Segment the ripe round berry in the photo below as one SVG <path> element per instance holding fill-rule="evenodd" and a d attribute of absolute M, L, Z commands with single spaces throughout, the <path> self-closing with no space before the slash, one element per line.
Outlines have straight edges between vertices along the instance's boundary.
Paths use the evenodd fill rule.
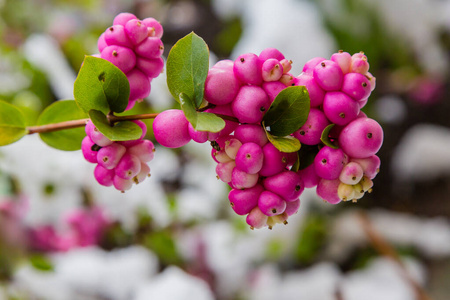
<path fill-rule="evenodd" d="M 260 123 L 262 120 L 264 115 L 267 111 L 270 105 L 268 97 L 263 89 L 258 86 L 254 86 L 249 85 L 245 86 L 242 86 L 237 95 L 235 99 L 231 104 L 232 109 L 234 116 L 238 119 L 240 123 Z"/>
<path fill-rule="evenodd" d="M 302 180 L 305 188 L 311 188 L 317 186 L 318 183 L 320 179 L 320 177 L 316 174 L 314 165 L 313 163 L 311 164 L 305 168 L 298 171 L 297 172 Z"/>
<path fill-rule="evenodd" d="M 327 92 L 324 99 L 323 106 L 323 110 L 326 116 L 331 122 L 341 126 L 347 124 L 357 118 L 360 111 L 359 104 L 354 100 L 344 93 L 340 92 Z"/>
<path fill-rule="evenodd" d="M 290 216 L 297 213 L 300 206 L 300 198 L 297 199 L 293 201 L 290 201 L 286 203 L 286 208 L 284 212 L 285 213 L 289 216 Z"/>
<path fill-rule="evenodd" d="M 167 110 L 160 113 L 158 115 L 154 120 L 153 125 L 153 130 L 155 138 L 162 146 L 170 148 L 176 148 L 181 147 L 188 143 L 191 140 L 188 129 L 188 122 L 182 110 L 172 109 L 171 110 Z"/>
<path fill-rule="evenodd" d="M 245 84 L 257 85 L 261 85 L 262 81 L 263 81 L 262 74 L 261 61 L 256 54 L 250 53 L 240 55 L 234 62 L 233 70 L 235 75 L 239 81 Z"/>
<path fill-rule="evenodd" d="M 247 216 L 246 219 L 247 224 L 251 226 L 249 227 L 252 229 L 256 228 L 257 229 L 261 228 L 267 225 L 268 217 L 268 216 L 263 213 L 259 208 L 260 207 L 254 207 Z"/>
<path fill-rule="evenodd" d="M 368 118 L 357 118 L 346 126 L 339 135 L 339 144 L 342 150 L 351 157 L 358 158 L 365 158 L 376 154 L 381 147 L 383 140 L 383 131 L 380 125 L 375 120 Z"/>
<path fill-rule="evenodd" d="M 242 145 L 242 144 L 239 140 L 234 138 L 229 138 L 231 139 L 226 140 L 224 144 L 224 149 L 226 153 L 231 159 L 235 159 L 238 152 Z"/>
<path fill-rule="evenodd" d="M 235 76 L 232 68 L 214 68 L 209 70 L 205 83 L 205 99 L 209 102 L 213 104 L 220 105 L 224 105 L 232 102 L 236 96 L 239 91 L 240 85 L 239 81 Z"/>
<path fill-rule="evenodd" d="M 349 53 L 341 51 L 337 52 L 339 53 L 335 53 L 331 56 L 330 60 L 334 61 L 335 62 L 340 66 L 343 73 L 344 74 L 346 74 L 350 72 L 351 67 L 352 57 Z"/>
<path fill-rule="evenodd" d="M 94 170 L 94 176 L 98 183 L 104 186 L 112 186 L 113 184 L 113 179 L 115 175 L 115 171 L 112 169 L 110 170 L 105 168 L 98 164 L 97 164 Z"/>
<path fill-rule="evenodd" d="M 368 177 L 370 179 L 374 179 L 378 172 L 379 172 L 380 166 L 381 161 L 377 155 L 373 155 L 365 158 L 351 158 L 350 161 L 358 163 L 361 166 L 363 170 L 364 176 Z"/>
<path fill-rule="evenodd" d="M 124 29 L 125 32 L 128 38 L 133 45 L 138 45 L 148 37 L 148 28 L 140 20 L 136 19 L 131 19 L 125 24 Z"/>
<path fill-rule="evenodd" d="M 342 87 L 340 90 L 348 95 L 356 101 L 360 101 L 364 99 L 368 98 L 371 92 L 371 86 L 369 80 L 366 76 L 359 73 L 349 73 L 344 76 Z"/>
<path fill-rule="evenodd" d="M 123 145 L 116 143 L 114 143 L 108 146 L 104 147 L 103 147 L 99 150 L 97 156 L 97 160 L 98 164 L 107 169 L 114 169 L 117 165 L 126 151 L 126 149 Z"/>
<path fill-rule="evenodd" d="M 252 124 L 242 124 L 235 129 L 234 135 L 241 143 L 245 143 L 252 142 L 257 144 L 261 147 L 263 147 L 268 141 L 267 135 L 262 127 L 263 126 Z"/>
<path fill-rule="evenodd" d="M 304 185 L 300 176 L 296 172 L 290 171 L 284 171 L 275 175 L 268 177 L 263 180 L 263 184 L 266 190 L 270 191 L 278 195 L 288 202 L 293 201 L 300 197 L 304 189 Z"/>
<path fill-rule="evenodd" d="M 302 73 L 297 77 L 296 84 L 298 86 L 305 86 L 308 92 L 310 99 L 310 106 L 313 107 L 319 107 L 323 102 L 325 96 L 325 92 L 318 84 L 315 80 L 312 74 Z"/>
<path fill-rule="evenodd" d="M 147 37 L 145 40 L 135 47 L 135 51 L 137 55 L 148 59 L 155 59 L 161 57 L 162 54 L 164 50 L 164 46 L 160 38 L 156 37 Z"/>
<path fill-rule="evenodd" d="M 263 213 L 268 216 L 274 216 L 283 213 L 286 207 L 286 201 L 276 194 L 272 192 L 268 191 L 263 191 L 260 195 L 258 201 L 258 206 L 262 213 Z"/>
<path fill-rule="evenodd" d="M 314 67 L 313 74 L 314 78 L 321 88 L 327 91 L 336 91 L 340 89 L 342 85 L 343 77 L 343 73 L 339 65 L 335 62 L 331 60 L 325 60 Z"/>
<path fill-rule="evenodd" d="M 279 81 L 273 81 L 269 82 L 264 82 L 262 85 L 262 87 L 266 93 L 269 98 L 271 104 L 273 102 L 276 97 L 282 90 L 286 88 L 286 85 Z"/>
<path fill-rule="evenodd" d="M 136 61 L 136 57 L 135 52 L 128 48 L 116 45 L 112 45 L 104 48 L 101 54 L 101 58 L 105 59 L 112 63 L 117 67 L 123 72 L 126 73 L 130 71 L 135 67 Z"/>
<path fill-rule="evenodd" d="M 154 157 L 155 148 L 153 142 L 149 140 L 143 140 L 136 145 L 135 145 L 127 149 L 128 153 L 137 157 L 138 157 L 141 162 L 150 162 Z"/>
<path fill-rule="evenodd" d="M 262 176 L 272 176 L 284 170 L 287 165 L 288 161 L 288 156 L 284 153 L 279 151 L 272 143 L 268 143 L 262 148 L 264 156 L 263 164 L 259 173 Z"/>
<path fill-rule="evenodd" d="M 294 136 L 303 144 L 310 145 L 316 145 L 320 143 L 323 130 L 330 124 L 330 122 L 322 111 L 316 108 L 311 108 L 306 122 L 300 129 L 294 132 Z"/>
<path fill-rule="evenodd" d="M 118 176 L 114 176 L 113 180 L 113 184 L 116 189 L 121 191 L 123 192 L 127 190 L 131 189 L 133 183 L 132 179 L 124 179 Z"/>
<path fill-rule="evenodd" d="M 334 149 L 328 146 L 324 146 L 317 154 L 314 160 L 315 171 L 319 177 L 329 180 L 333 180 L 338 178 L 344 166 L 348 161 L 347 155 L 340 149 Z"/>
<path fill-rule="evenodd" d="M 260 195 L 264 190 L 262 186 L 258 184 L 251 188 L 245 189 L 244 190 L 234 189 L 231 190 L 228 196 L 230 203 L 234 211 L 239 215 L 244 215 L 250 213 L 250 211 L 258 205 L 258 199 Z"/>
<path fill-rule="evenodd" d="M 81 145 L 81 149 L 84 157 L 88 162 L 93 163 L 97 163 L 97 157 L 98 151 L 100 147 L 94 143 L 92 141 L 89 136 L 86 136 L 82 141 Z"/>
<path fill-rule="evenodd" d="M 219 179 L 224 182 L 227 183 L 231 182 L 232 180 L 232 172 L 236 165 L 234 161 L 232 159 L 231 161 L 223 162 L 218 163 L 216 166 L 216 173 Z"/>
<path fill-rule="evenodd" d="M 318 184 L 316 190 L 318 196 L 329 203 L 334 204 L 341 202 L 341 200 L 338 195 L 338 188 L 341 183 L 339 179 L 332 180 L 322 179 L 321 179 Z"/>
<path fill-rule="evenodd" d="M 346 184 L 353 185 L 359 183 L 363 176 L 363 170 L 361 166 L 357 163 L 355 162 L 348 162 L 344 167 L 341 172 L 339 176 L 340 181 Z"/>
<path fill-rule="evenodd" d="M 141 162 L 138 157 L 128 153 L 125 153 L 122 157 L 119 162 L 115 168 L 115 172 L 116 176 L 118 176 L 124 179 L 131 179 L 138 174 L 139 174 L 141 166 Z"/>
<path fill-rule="evenodd" d="M 233 188 L 240 189 L 250 188 L 256 185 L 259 179 L 259 175 L 257 174 L 250 174 L 243 171 L 235 167 L 232 172 L 231 177 L 231 184 Z"/>
<path fill-rule="evenodd" d="M 149 79 L 143 72 L 136 68 L 135 68 L 126 74 L 128 80 L 130 84 L 130 93 L 129 98 L 131 101 L 139 99 L 143 99 L 147 97 L 150 93 L 151 87 Z"/>
<path fill-rule="evenodd" d="M 132 44 L 127 35 L 125 31 L 125 30 L 124 26 L 120 25 L 114 25 L 110 27 L 105 31 L 105 33 L 104 38 L 106 43 L 109 45 L 116 45 L 131 48 Z"/>
<path fill-rule="evenodd" d="M 316 57 L 311 59 L 304 65 L 302 72 L 307 74 L 312 75 L 314 68 L 320 63 L 327 59 L 320 57 Z"/>
<path fill-rule="evenodd" d="M 273 81 L 277 81 L 280 79 L 283 74 L 283 67 L 280 63 L 278 59 L 270 58 L 263 62 L 262 67 L 262 77 L 264 81 L 268 82 Z"/>
<path fill-rule="evenodd" d="M 275 59 L 279 61 L 280 61 L 286 58 L 285 57 L 278 49 L 274 48 L 267 48 L 263 50 L 262 50 L 258 57 L 259 57 L 260 60 L 264 62 L 265 61 L 269 59 Z"/>
<path fill-rule="evenodd" d="M 257 144 L 252 142 L 248 142 L 243 144 L 242 145 L 237 152 L 235 159 L 237 168 L 247 173 L 252 174 L 256 174 L 261 170 L 263 163 L 264 156 L 262 148 Z"/>
<path fill-rule="evenodd" d="M 148 29 L 148 36 L 150 37 L 155 36 L 153 37 L 161 38 L 163 35 L 163 28 L 161 24 L 155 19 L 151 17 L 150 17 L 142 20 L 142 22 Z"/>
<path fill-rule="evenodd" d="M 113 25 L 120 25 L 125 26 L 125 25 L 128 21 L 133 19 L 137 19 L 137 18 L 134 14 L 125 12 L 119 14 L 114 18 L 113 23 Z"/>
<path fill-rule="evenodd" d="M 136 67 L 150 78 L 155 78 L 159 76 L 163 70 L 164 66 L 164 61 L 161 57 L 155 58 L 147 58 L 139 57 L 139 55 L 136 59 Z"/>

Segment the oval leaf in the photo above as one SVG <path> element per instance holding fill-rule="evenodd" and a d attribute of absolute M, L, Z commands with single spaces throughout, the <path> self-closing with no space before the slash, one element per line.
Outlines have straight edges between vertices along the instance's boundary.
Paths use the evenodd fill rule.
<path fill-rule="evenodd" d="M 304 86 L 291 86 L 293 87 L 288 87 L 281 91 L 274 100 L 263 119 L 265 126 L 270 127 L 270 134 L 277 136 L 288 136 L 297 130 L 306 122 L 310 108 L 309 94 Z"/>
<path fill-rule="evenodd" d="M 114 126 L 110 126 L 110 125 L 105 114 L 100 111 L 94 110 L 89 111 L 89 117 L 98 130 L 109 139 L 113 141 L 122 141 L 135 140 L 140 138 L 142 134 L 142 129 L 138 125 L 131 121 L 124 121 L 116 123 Z"/>
<path fill-rule="evenodd" d="M 194 130 L 197 126 L 197 114 L 198 112 L 196 110 L 195 105 L 191 97 L 184 93 L 180 93 L 179 98 L 181 108 L 187 120 L 191 123 L 194 128 Z"/>
<path fill-rule="evenodd" d="M 338 146 L 336 145 L 330 140 L 329 135 L 329 134 L 331 130 L 335 125 L 336 124 L 330 124 L 324 129 L 321 135 L 321 140 L 325 145 L 330 147 L 334 149 L 338 149 Z"/>
<path fill-rule="evenodd" d="M 279 137 L 272 135 L 264 126 L 264 129 L 268 138 L 269 142 L 271 142 L 279 151 L 288 153 L 295 152 L 299 151 L 301 147 L 301 144 L 298 139 L 297 139 L 292 136 Z"/>
<path fill-rule="evenodd" d="M 202 38 L 192 32 L 191 32 L 176 43 L 169 52 L 166 65 L 167 71 L 167 83 L 169 90 L 175 99 L 179 102 L 179 97 L 180 93 L 185 93 L 194 103 L 196 109 L 200 106 L 203 100 L 204 90 L 204 84 L 208 73 L 209 63 L 209 52 L 208 47 Z"/>
<path fill-rule="evenodd" d="M 130 91 L 129 81 L 124 73 L 110 62 L 104 59 L 91 56 L 86 56 L 85 58 L 74 85 L 74 94 L 77 104 L 87 113 L 92 109 L 99 110 L 106 114 L 110 111 L 117 112 L 122 112 L 127 108 Z"/>
<path fill-rule="evenodd" d="M 26 122 L 24 117 L 21 111 L 15 106 L 3 101 L 0 101 L 0 146 L 7 145 L 15 142 L 20 139 L 27 134 L 26 126 Z"/>
<path fill-rule="evenodd" d="M 83 119 L 87 118 L 87 114 L 82 111 L 73 100 L 56 101 L 45 109 L 38 118 L 37 125 L 44 125 L 58 123 L 66 121 Z M 79 127 L 52 132 L 40 133 L 40 136 L 43 141 L 50 146 L 60 150 L 70 151 L 79 150 L 81 146 L 82 139 L 86 136 L 84 127 Z"/>

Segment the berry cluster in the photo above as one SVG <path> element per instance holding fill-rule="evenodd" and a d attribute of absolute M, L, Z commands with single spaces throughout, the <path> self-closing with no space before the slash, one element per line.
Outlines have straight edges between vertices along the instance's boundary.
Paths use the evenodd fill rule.
<path fill-rule="evenodd" d="M 99 184 L 106 186 L 114 186 L 117 190 L 124 191 L 130 189 L 133 183 L 137 184 L 141 182 L 148 176 L 150 176 L 150 169 L 147 163 L 153 159 L 155 149 L 153 143 L 149 140 L 144 139 L 147 130 L 146 125 L 140 120 L 132 121 L 142 128 L 142 134 L 139 139 L 119 142 L 114 142 L 105 137 L 95 126 L 89 119 L 86 125 L 85 129 L 87 136 L 83 139 L 81 148 L 85 159 L 89 162 L 97 164 L 94 171 L 94 175 Z"/>
<path fill-rule="evenodd" d="M 361 110 L 375 86 L 375 78 L 368 72 L 369 66 L 366 56 L 362 53 L 357 53 L 352 56 L 346 52 L 340 51 L 331 56 L 330 60 L 321 57 L 313 58 L 305 64 L 303 71 L 295 80 L 295 84 L 305 86 L 309 93 L 311 104 L 311 110 L 306 122 L 294 135 L 302 144 L 311 145 L 319 145 L 320 149 L 316 156 L 312 165 L 299 172 L 304 180 L 306 187 L 313 187 L 317 185 L 317 194 L 325 200 L 331 203 L 360 199 L 373 185 L 372 180 L 376 175 L 380 166 L 380 161 L 376 154 L 382 145 L 383 137 L 383 131 L 380 125 L 374 120 L 367 117 Z M 340 147 L 323 146 L 321 139 L 322 131 L 331 124 L 335 124 L 329 135 L 330 140 L 335 142 Z"/>
<path fill-rule="evenodd" d="M 114 18 L 113 25 L 107 29 L 98 39 L 98 49 L 100 52 L 100 57 L 112 63 L 125 73 L 130 84 L 130 92 L 129 101 L 127 109 L 130 109 L 134 106 L 135 102 L 148 96 L 151 89 L 151 80 L 159 75 L 163 69 L 164 63 L 163 59 L 161 58 L 164 48 L 161 38 L 163 34 L 163 29 L 160 23 L 153 18 L 148 18 L 140 20 L 134 15 L 130 13 L 121 13 Z"/>
<path fill-rule="evenodd" d="M 226 127 L 217 133 L 196 131 L 186 119 L 181 110 L 171 110 L 160 113 L 154 120 L 153 127 L 156 140 L 162 145 L 168 147 L 180 147 L 192 140 L 201 143 L 211 141 L 213 146 L 212 156 L 217 163 L 216 171 L 218 178 L 233 187 L 229 194 L 229 199 L 234 211 L 240 215 L 247 215 L 247 222 L 252 228 L 271 227 L 276 223 L 286 223 L 287 218 L 298 211 L 300 203 L 299 197 L 304 188 L 302 180 L 296 172 L 290 170 L 297 157 L 297 153 L 282 153 L 270 143 L 261 124 L 263 117 L 280 91 L 294 83 L 294 77 L 289 72 L 291 68 L 291 61 L 287 60 L 281 52 L 273 48 L 264 49 L 259 55 L 249 53 L 239 56 L 235 61 L 223 60 L 215 64 L 209 71 L 206 79 L 204 95 L 209 107 L 206 111 L 231 118 L 225 118 Z"/>

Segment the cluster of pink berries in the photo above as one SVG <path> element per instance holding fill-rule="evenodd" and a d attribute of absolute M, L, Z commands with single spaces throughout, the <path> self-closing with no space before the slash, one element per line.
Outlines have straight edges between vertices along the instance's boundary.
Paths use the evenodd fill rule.
<path fill-rule="evenodd" d="M 154 120 L 153 127 L 156 140 L 165 147 L 180 147 L 192 140 L 201 143 L 211 140 L 213 147 L 212 156 L 218 164 L 216 170 L 218 178 L 232 186 L 229 198 L 233 210 L 240 215 L 247 215 L 247 222 L 252 228 L 271 227 L 277 223 L 286 223 L 289 216 L 297 212 L 300 205 L 299 197 L 304 189 L 300 175 L 290 169 L 296 160 L 298 154 L 280 152 L 268 140 L 261 123 L 271 104 L 280 91 L 294 83 L 294 78 L 289 72 L 291 68 L 291 61 L 287 60 L 281 52 L 273 48 L 264 49 L 259 55 L 249 53 L 239 56 L 235 61 L 227 60 L 218 61 L 209 71 L 205 83 L 205 98 L 211 107 L 205 111 L 229 117 L 225 119 L 226 127 L 217 133 L 196 131 L 186 119 L 181 110 L 171 110 L 160 113 Z"/>
<path fill-rule="evenodd" d="M 303 71 L 296 79 L 295 85 L 304 85 L 310 94 L 311 108 L 307 121 L 294 135 L 302 144 L 311 145 L 321 145 L 321 136 L 324 129 L 331 124 L 335 124 L 328 135 L 331 140 L 337 142 L 338 147 L 322 146 L 315 158 L 313 164 L 300 172 L 306 187 L 313 187 L 317 185 L 317 194 L 325 200 L 331 203 L 360 199 L 366 192 L 371 190 L 373 184 L 372 180 L 376 175 L 380 166 L 380 161 L 376 154 L 383 143 L 383 131 L 380 125 L 374 120 L 367 117 L 361 110 L 375 86 L 375 78 L 368 72 L 369 66 L 367 58 L 362 52 L 351 55 L 346 52 L 340 51 L 331 56 L 330 60 L 321 57 L 313 58 L 305 64 Z"/>
<path fill-rule="evenodd" d="M 98 49 L 100 52 L 100 57 L 112 63 L 125 73 L 130 83 L 130 92 L 129 101 L 127 109 L 131 109 L 136 102 L 148 96 L 151 89 L 151 80 L 159 75 L 163 71 L 164 62 L 161 56 L 163 52 L 164 48 L 161 38 L 163 34 L 163 29 L 160 23 L 153 18 L 148 18 L 140 20 L 134 15 L 130 13 L 121 13 L 114 18 L 113 25 L 107 29 L 98 39 Z"/>
<path fill-rule="evenodd" d="M 133 183 L 137 184 L 141 182 L 148 176 L 150 176 L 150 169 L 147 163 L 153 159 L 155 150 L 154 145 L 150 140 L 144 139 L 147 129 L 145 124 L 138 120 L 132 121 L 142 128 L 142 134 L 139 139 L 126 141 L 114 142 L 105 137 L 94 125 L 89 119 L 86 125 L 85 129 L 87 136 L 83 139 L 81 149 L 86 161 L 96 164 L 94 175 L 99 184 L 106 186 L 113 186 L 122 192 L 131 188 Z"/>

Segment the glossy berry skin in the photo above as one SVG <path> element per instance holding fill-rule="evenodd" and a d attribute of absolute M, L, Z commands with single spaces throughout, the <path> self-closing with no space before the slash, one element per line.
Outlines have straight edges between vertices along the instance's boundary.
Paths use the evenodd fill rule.
<path fill-rule="evenodd" d="M 124 179 L 116 175 L 113 179 L 113 184 L 116 189 L 121 191 L 123 192 L 132 188 L 133 183 L 132 179 Z"/>
<path fill-rule="evenodd" d="M 303 144 L 310 145 L 318 145 L 321 141 L 321 136 L 323 131 L 330 123 L 324 113 L 320 110 L 316 108 L 311 108 L 306 122 L 300 129 L 294 132 L 294 136 Z"/>
<path fill-rule="evenodd" d="M 239 91 L 240 83 L 234 74 L 232 68 L 214 68 L 209 70 L 205 83 L 205 99 L 209 102 L 216 105 L 223 105 L 231 103 L 234 99 Z"/>
<path fill-rule="evenodd" d="M 247 216 L 246 219 L 247 224 L 250 225 L 251 230 L 252 229 L 258 229 L 263 227 L 267 225 L 268 217 L 268 216 L 263 213 L 259 208 L 260 207 L 254 207 Z"/>
<path fill-rule="evenodd" d="M 265 82 L 276 81 L 280 79 L 283 74 L 283 67 L 280 63 L 278 59 L 270 58 L 263 62 L 262 67 L 262 77 Z"/>
<path fill-rule="evenodd" d="M 315 57 L 306 62 L 302 70 L 302 72 L 307 74 L 312 75 L 313 72 L 315 67 L 320 63 L 326 59 L 322 57 Z"/>
<path fill-rule="evenodd" d="M 268 140 L 267 136 L 264 130 L 261 125 L 247 124 L 243 124 L 239 126 L 238 126 L 235 131 L 233 136 L 243 143 L 247 143 L 250 142 L 255 143 L 261 147 L 263 147 L 266 143 L 267 145 Z"/>
<path fill-rule="evenodd" d="M 86 136 L 82 141 L 81 145 L 81 149 L 84 157 L 88 162 L 93 163 L 97 163 L 97 159 L 98 149 L 96 152 L 96 144 L 92 142 L 92 140 L 88 137 L 90 136 Z"/>
<path fill-rule="evenodd" d="M 282 90 L 286 88 L 286 85 L 283 83 L 279 81 L 273 81 L 269 82 L 264 82 L 262 85 L 262 87 L 268 96 L 269 98 L 270 103 L 272 103 L 276 97 Z"/>
<path fill-rule="evenodd" d="M 275 59 L 279 61 L 280 61 L 286 58 L 285 57 L 278 49 L 274 48 L 267 48 L 263 50 L 262 50 L 258 57 L 263 62 L 269 59 Z"/>
<path fill-rule="evenodd" d="M 155 19 L 151 17 L 150 17 L 143 19 L 142 22 L 144 25 L 148 27 L 148 36 L 160 38 L 163 36 L 163 28 L 161 24 Z"/>
<path fill-rule="evenodd" d="M 240 82 L 244 84 L 257 85 L 261 85 L 263 81 L 262 74 L 261 61 L 256 54 L 251 53 L 247 53 L 239 56 L 234 62 L 233 70 L 236 77 Z"/>
<path fill-rule="evenodd" d="M 126 47 L 116 45 L 112 45 L 104 48 L 101 54 L 101 58 L 105 59 L 112 63 L 122 71 L 122 72 L 127 73 L 135 67 L 136 63 L 136 56 L 134 52 L 130 49 Z"/>
<path fill-rule="evenodd" d="M 341 92 L 335 91 L 337 92 L 327 92 L 324 99 L 323 106 L 323 110 L 327 118 L 333 123 L 342 126 L 347 124 L 356 119 L 360 111 L 359 104 L 354 100 L 346 94 Z"/>
<path fill-rule="evenodd" d="M 230 161 L 218 163 L 215 170 L 217 175 L 220 180 L 226 183 L 228 183 L 232 181 L 232 172 L 236 165 L 234 161 L 232 160 L 230 160 Z"/>
<path fill-rule="evenodd" d="M 128 21 L 133 19 L 137 19 L 137 17 L 133 14 L 125 12 L 121 13 L 120 13 L 114 18 L 113 23 L 113 25 L 120 25 L 125 26 L 125 25 Z"/>
<path fill-rule="evenodd" d="M 104 38 L 106 43 L 109 45 L 115 45 L 122 46 L 130 48 L 132 45 L 131 41 L 129 39 L 127 34 L 126 34 L 124 26 L 120 25 L 114 25 L 110 27 L 105 31 L 105 33 Z"/>
<path fill-rule="evenodd" d="M 115 168 L 115 172 L 116 176 L 118 176 L 124 179 L 131 179 L 138 174 L 139 174 L 141 167 L 141 161 L 135 156 L 131 154 L 127 153 L 125 153 L 122 157 L 119 162 Z"/>
<path fill-rule="evenodd" d="M 257 86 L 252 86 L 248 85 L 246 86 L 242 86 L 237 95 L 235 99 L 231 104 L 232 111 L 234 116 L 238 119 L 240 123 L 260 123 L 262 120 L 264 115 L 267 111 L 270 105 L 269 99 L 264 91 L 261 87 Z"/>
<path fill-rule="evenodd" d="M 256 143 L 249 142 L 242 145 L 237 152 L 235 159 L 236 165 L 237 168 L 247 173 L 252 174 L 256 174 L 261 170 L 263 163 L 264 156 L 262 148 Z"/>
<path fill-rule="evenodd" d="M 251 188 L 241 190 L 239 189 L 232 189 L 229 194 L 228 198 L 233 209 L 238 215 L 244 215 L 250 213 L 250 211 L 258 205 L 258 201 L 260 194 L 265 190 L 262 186 L 258 184 Z"/>
<path fill-rule="evenodd" d="M 188 129 L 188 122 L 182 110 L 172 109 L 171 110 L 167 110 L 160 113 L 158 115 L 154 120 L 153 125 L 153 130 L 155 138 L 162 146 L 170 148 L 176 148 L 181 147 L 188 143 L 191 140 Z"/>
<path fill-rule="evenodd" d="M 296 172 L 290 171 L 284 171 L 275 175 L 268 177 L 263 180 L 263 184 L 265 189 L 274 193 L 278 195 L 288 202 L 293 201 L 300 197 L 304 189 L 304 185 L 300 176 Z"/>
<path fill-rule="evenodd" d="M 94 170 L 94 176 L 98 183 L 104 186 L 112 186 L 113 184 L 113 179 L 115 175 L 115 171 L 112 169 L 110 170 L 106 169 L 100 165 L 98 164 L 97 164 Z"/>
<path fill-rule="evenodd" d="M 164 61 L 161 57 L 157 58 L 151 58 L 149 59 L 141 57 L 137 57 L 136 60 L 136 67 L 150 78 L 155 78 L 160 75 L 163 70 L 164 66 Z"/>
<path fill-rule="evenodd" d="M 250 188 L 256 185 L 258 181 L 259 177 L 258 174 L 250 174 L 243 171 L 235 167 L 232 172 L 231 177 L 231 185 L 233 188 L 240 189 Z"/>
<path fill-rule="evenodd" d="M 324 146 L 317 154 L 314 160 L 315 171 L 318 176 L 325 179 L 329 180 L 333 180 L 338 178 L 344 166 L 348 162 L 348 158 L 342 149 L 334 149 L 328 146 Z"/>
<path fill-rule="evenodd" d="M 139 143 L 127 149 L 128 153 L 137 157 L 138 157 L 141 162 L 150 162 L 154 157 L 155 148 L 153 142 L 149 140 L 143 140 Z"/>
<path fill-rule="evenodd" d="M 311 164 L 305 168 L 298 171 L 297 172 L 302 180 L 303 183 L 305 188 L 311 188 L 317 186 L 318 183 L 320 179 L 320 177 L 316 174 L 315 170 L 314 163 Z"/>
<path fill-rule="evenodd" d="M 129 40 L 133 45 L 137 45 L 143 41 L 148 37 L 148 28 L 140 20 L 136 19 L 131 19 L 125 24 L 124 29 L 125 32 Z"/>
<path fill-rule="evenodd" d="M 317 195 L 323 199 L 324 200 L 331 204 L 336 204 L 340 202 L 341 202 L 341 200 L 338 195 L 338 188 L 340 184 L 341 183 L 339 179 L 332 180 L 322 179 L 321 179 L 318 184 L 316 189 Z"/>
<path fill-rule="evenodd" d="M 160 38 L 154 37 L 147 37 L 146 39 L 134 48 L 135 51 L 137 55 L 148 59 L 153 59 L 161 57 L 162 54 L 164 50 L 164 46 Z"/>
<path fill-rule="evenodd" d="M 285 213 L 289 216 L 293 215 L 297 213 L 301 203 L 300 198 L 297 199 L 292 201 L 286 202 L 286 208 L 284 212 Z"/>
<path fill-rule="evenodd" d="M 113 143 L 114 142 L 110 140 L 101 133 L 90 120 L 86 123 L 85 130 L 86 133 L 93 143 L 101 147 L 107 146 Z"/>
<path fill-rule="evenodd" d="M 313 107 L 319 107 L 323 102 L 325 96 L 325 92 L 318 84 L 312 75 L 313 74 L 303 73 L 297 77 L 296 84 L 298 86 L 305 86 L 308 92 L 310 99 L 310 106 Z"/>
<path fill-rule="evenodd" d="M 234 138 L 229 138 L 231 139 L 226 140 L 224 145 L 224 149 L 227 155 L 232 159 L 236 159 L 236 156 L 238 152 L 242 145 L 242 144 L 239 140 Z"/>
<path fill-rule="evenodd" d="M 341 132 L 339 136 L 339 145 L 341 149 L 351 157 L 358 158 L 365 158 L 376 154 L 381 147 L 383 140 L 383 131 L 380 125 L 375 120 L 368 118 L 357 118 L 357 119 L 348 124 Z"/>
<path fill-rule="evenodd" d="M 337 63 L 340 67 L 343 73 L 344 74 L 345 74 L 349 73 L 351 69 L 352 57 L 348 52 L 339 51 L 338 53 L 334 53 L 331 57 L 330 60 L 331 60 Z"/>
<path fill-rule="evenodd" d="M 339 65 L 335 62 L 331 60 L 325 60 L 314 67 L 313 74 L 314 78 L 321 88 L 327 91 L 336 91 L 340 89 L 342 85 L 343 77 L 343 73 Z"/>
<path fill-rule="evenodd" d="M 105 40 L 105 33 L 102 33 L 99 37 L 99 38 L 97 42 L 97 47 L 99 52 L 102 52 L 103 49 L 108 46 L 108 45 Z"/>
<path fill-rule="evenodd" d="M 262 148 L 264 156 L 263 164 L 259 173 L 262 176 L 272 176 L 284 170 L 287 165 L 288 159 L 287 154 L 280 152 L 272 143 L 268 143 Z"/>
<path fill-rule="evenodd" d="M 283 213 L 286 207 L 286 201 L 276 194 L 272 192 L 266 190 L 261 193 L 258 200 L 258 206 L 262 213 L 263 213 L 268 216 L 274 216 Z"/>
<path fill-rule="evenodd" d="M 362 168 L 358 163 L 354 162 L 348 162 L 343 168 L 339 176 L 339 180 L 343 183 L 350 185 L 353 185 L 359 183 L 359 182 L 362 178 L 364 173 Z"/>
<path fill-rule="evenodd" d="M 132 100 L 144 99 L 146 97 L 150 94 L 151 88 L 150 82 L 148 76 L 138 69 L 134 67 L 134 69 L 127 73 L 126 75 L 128 80 L 130 84 L 130 92 L 129 99 Z"/>
<path fill-rule="evenodd" d="M 368 98 L 371 92 L 371 86 L 369 80 L 363 75 L 359 73 L 349 73 L 344 76 L 342 87 L 340 90 L 349 96 L 356 101 L 360 101 L 364 99 Z"/>
<path fill-rule="evenodd" d="M 108 146 L 104 147 L 103 147 L 99 150 L 97 156 L 97 160 L 98 164 L 107 169 L 114 169 L 117 165 L 126 151 L 126 149 L 124 146 L 117 143 L 114 143 Z"/>
<path fill-rule="evenodd" d="M 350 160 L 351 162 L 355 162 L 357 163 L 362 167 L 364 175 L 370 179 L 374 179 L 379 171 L 381 162 L 379 157 L 377 155 L 373 155 L 365 158 L 351 158 Z"/>

